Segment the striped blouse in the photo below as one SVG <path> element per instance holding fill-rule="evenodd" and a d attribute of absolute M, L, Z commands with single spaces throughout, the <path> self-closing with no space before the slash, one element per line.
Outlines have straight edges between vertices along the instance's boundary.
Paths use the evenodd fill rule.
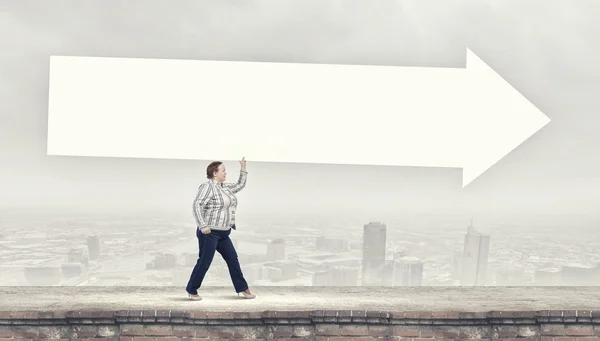
<path fill-rule="evenodd" d="M 235 227 L 235 213 L 237 206 L 237 199 L 235 195 L 246 186 L 247 172 L 241 171 L 237 183 L 219 183 L 213 179 L 210 179 L 199 186 L 197 194 L 193 203 L 193 211 L 197 226 L 200 229 L 207 227 L 216 230 L 228 230 Z"/>

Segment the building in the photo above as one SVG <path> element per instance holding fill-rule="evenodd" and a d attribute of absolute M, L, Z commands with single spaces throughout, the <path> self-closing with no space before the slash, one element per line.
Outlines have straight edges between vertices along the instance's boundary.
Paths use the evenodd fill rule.
<path fill-rule="evenodd" d="M 387 228 L 385 224 L 380 222 L 371 222 L 365 225 L 364 224 L 363 235 L 362 268 L 361 286 L 379 286 L 384 284 L 384 277 L 386 245 L 386 236 Z"/>
<path fill-rule="evenodd" d="M 92 236 L 88 236 L 87 239 L 88 255 L 89 253 L 89 260 L 95 260 L 99 258 L 100 256 L 100 240 L 98 235 L 94 235 Z"/>
<path fill-rule="evenodd" d="M 406 256 L 399 254 L 393 259 L 392 286 L 421 286 L 423 282 L 423 271 L 424 265 L 422 261 L 415 257 Z"/>
<path fill-rule="evenodd" d="M 29 285 L 38 286 L 47 286 L 58 285 L 62 279 L 62 275 L 60 267 L 48 266 L 36 266 L 32 267 L 24 267 L 24 276 L 27 281 Z"/>
<path fill-rule="evenodd" d="M 316 248 L 318 251 L 341 252 L 341 253 L 346 252 L 350 250 L 348 241 L 343 239 L 337 238 L 330 238 L 323 236 L 319 236 L 315 241 Z"/>
<path fill-rule="evenodd" d="M 452 280 L 460 282 L 460 281 L 462 277 L 462 262 L 463 250 L 456 250 L 458 251 L 453 251 L 450 257 L 450 261 L 451 275 Z"/>
<path fill-rule="evenodd" d="M 272 241 L 267 245 L 267 258 L 269 261 L 273 261 L 285 259 L 285 243 L 284 239 L 280 238 Z"/>
<path fill-rule="evenodd" d="M 495 286 L 523 286 L 526 284 L 525 271 L 524 267 L 516 266 L 509 266 L 500 268 L 495 271 Z"/>
<path fill-rule="evenodd" d="M 328 270 L 315 272 L 313 276 L 313 286 L 357 286 L 358 280 L 359 268 L 346 266 L 337 266 L 333 268 Z"/>
<path fill-rule="evenodd" d="M 487 284 L 487 276 L 488 260 L 490 240 L 490 236 L 479 232 L 474 228 L 472 222 L 471 222 L 465 235 L 462 262 L 461 286 L 481 286 Z"/>
<path fill-rule="evenodd" d="M 89 256 L 87 248 L 80 246 L 74 246 L 69 248 L 67 256 L 67 263 L 81 263 L 87 265 L 89 262 Z"/>

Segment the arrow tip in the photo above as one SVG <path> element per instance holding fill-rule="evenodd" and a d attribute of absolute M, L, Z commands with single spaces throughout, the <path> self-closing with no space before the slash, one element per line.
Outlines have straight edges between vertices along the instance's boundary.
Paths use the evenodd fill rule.
<path fill-rule="evenodd" d="M 545 114 L 473 52 L 467 48 L 467 68 L 470 102 L 468 106 L 470 119 L 469 128 L 469 137 L 464 146 L 467 156 L 463 164 L 463 188 L 468 185 L 495 164 L 541 129 L 551 121 Z"/>
<path fill-rule="evenodd" d="M 463 167 L 463 176 L 462 187 L 464 188 L 476 179 L 524 142 L 540 130 L 552 120 L 542 114 L 544 117 L 524 117 L 522 122 L 518 124 L 513 131 L 500 129 L 496 132 L 503 132 L 506 134 L 514 133 L 514 135 L 506 135 L 506 137 L 489 137 L 475 141 L 473 143 L 469 158 Z M 496 136 L 498 134 L 492 134 L 492 136 Z"/>

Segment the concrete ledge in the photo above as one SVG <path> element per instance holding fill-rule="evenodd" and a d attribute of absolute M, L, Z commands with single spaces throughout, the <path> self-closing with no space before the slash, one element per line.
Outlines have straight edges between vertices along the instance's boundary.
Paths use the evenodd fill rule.
<path fill-rule="evenodd" d="M 0 311 L 80 311 L 159 310 L 241 312 L 335 310 L 409 311 L 462 312 L 570 310 L 600 310 L 600 287 L 370 287 L 263 287 L 251 288 L 259 297 L 252 300 L 238 298 L 232 287 L 203 287 L 199 292 L 204 299 L 200 301 L 191 301 L 187 297 L 183 287 L 25 287 L 0 287 Z"/>
<path fill-rule="evenodd" d="M 237 299 L 231 288 L 203 288 L 203 301 L 188 300 L 181 288 L 151 287 L 0 287 L 0 341 L 41 339 L 45 340 L 90 339 L 140 341 L 186 341 L 194 339 L 211 340 L 235 339 L 254 340 L 280 339 L 325 341 L 366 340 L 400 340 L 423 341 L 447 340 L 564 341 L 600 341 L 600 287 L 537 288 L 526 287 L 518 288 L 439 288 L 416 287 L 392 288 L 273 287 L 253 288 L 259 296 L 256 300 Z"/>

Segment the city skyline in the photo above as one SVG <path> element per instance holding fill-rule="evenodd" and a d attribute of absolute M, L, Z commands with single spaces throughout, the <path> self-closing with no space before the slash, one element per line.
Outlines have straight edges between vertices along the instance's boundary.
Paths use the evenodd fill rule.
<path fill-rule="evenodd" d="M 251 285 L 266 286 L 330 286 L 364 286 L 372 285 L 395 286 L 472 286 L 589 285 L 600 278 L 600 243 L 590 243 L 589 234 L 567 235 L 551 230 L 544 231 L 537 226 L 513 224 L 499 221 L 483 221 L 480 225 L 472 220 L 440 215 L 409 220 L 401 219 L 365 222 L 327 216 L 297 215 L 294 220 L 255 216 L 249 219 L 245 229 L 234 231 L 232 238 L 240 256 L 242 267 Z M 73 218 L 49 218 L 40 214 L 8 222 L 10 227 L 0 236 L 0 284 L 6 285 L 183 285 L 197 258 L 197 244 L 187 224 L 162 218 L 158 213 L 155 218 L 101 219 L 93 216 Z M 228 271 L 222 259 L 216 257 L 207 279 L 206 286 L 222 286 L 228 283 Z M 477 249 L 488 252 L 476 257 L 480 265 L 462 256 Z M 495 228 L 512 225 L 516 231 L 508 235 Z M 477 240 L 482 235 L 491 239 L 482 246 Z M 376 252 L 365 263 L 364 250 Z M 364 269 L 369 274 L 365 282 Z M 385 238 L 385 248 L 380 247 Z"/>

